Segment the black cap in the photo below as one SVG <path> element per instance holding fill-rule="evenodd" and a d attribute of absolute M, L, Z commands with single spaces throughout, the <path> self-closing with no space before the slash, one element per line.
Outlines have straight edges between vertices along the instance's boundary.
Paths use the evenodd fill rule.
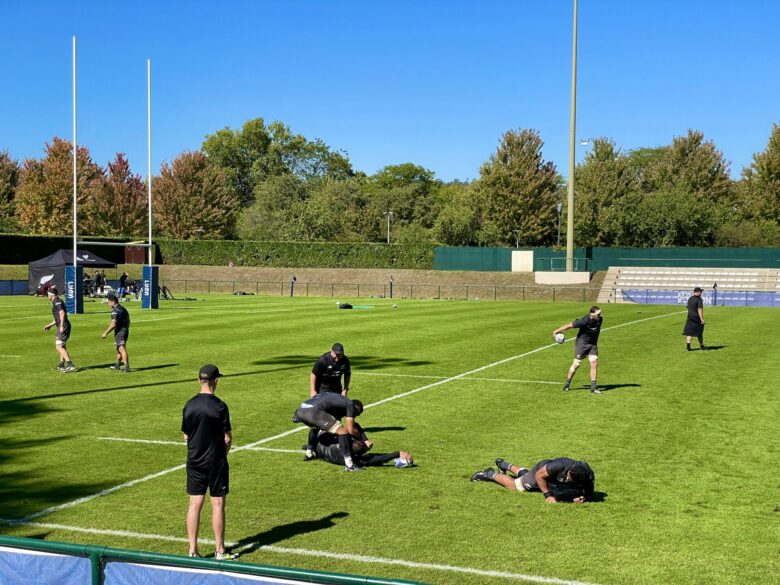
<path fill-rule="evenodd" d="M 58 295 L 58 289 L 55 287 L 53 286 L 49 288 L 47 292 L 49 294 Z"/>
<path fill-rule="evenodd" d="M 217 378 L 222 376 L 217 366 L 212 364 L 207 364 L 200 368 L 199 375 L 199 380 L 213 380 Z"/>
<path fill-rule="evenodd" d="M 340 343 L 334 343 L 331 349 L 335 354 L 339 355 L 343 355 L 344 353 L 344 348 L 342 344 Z"/>
<path fill-rule="evenodd" d="M 699 293 L 703 292 L 702 288 L 698 287 L 695 287 L 693 291 L 694 293 L 699 292 Z"/>
<path fill-rule="evenodd" d="M 106 296 L 107 300 L 116 301 L 118 301 L 118 298 L 116 294 L 112 292 L 109 292 Z"/>

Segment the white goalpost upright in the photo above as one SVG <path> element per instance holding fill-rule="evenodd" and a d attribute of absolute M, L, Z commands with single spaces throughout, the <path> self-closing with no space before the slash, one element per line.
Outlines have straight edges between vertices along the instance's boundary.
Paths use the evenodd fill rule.
<path fill-rule="evenodd" d="M 147 263 L 143 268 L 143 281 L 141 294 L 142 308 L 156 309 L 158 305 L 158 268 L 154 266 L 152 186 L 151 113 L 151 60 L 147 58 L 147 179 L 148 211 L 148 242 L 120 242 L 78 241 L 77 166 L 76 69 L 76 39 L 75 34 L 72 39 L 72 66 L 73 124 L 73 267 L 66 267 L 66 299 L 69 313 L 83 313 L 83 270 L 78 264 L 78 245 L 113 246 L 124 247 L 130 245 L 148 249 Z"/>

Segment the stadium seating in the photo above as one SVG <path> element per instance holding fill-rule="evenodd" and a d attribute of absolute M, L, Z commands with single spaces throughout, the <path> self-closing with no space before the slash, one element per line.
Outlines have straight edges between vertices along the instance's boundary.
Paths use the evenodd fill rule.
<path fill-rule="evenodd" d="M 780 270 L 771 269 L 650 267 L 610 267 L 604 280 L 598 298 L 598 303 L 617 303 L 624 302 L 622 290 L 676 290 L 691 291 L 697 286 L 706 290 L 711 289 L 716 284 L 719 291 L 780 292 Z"/>

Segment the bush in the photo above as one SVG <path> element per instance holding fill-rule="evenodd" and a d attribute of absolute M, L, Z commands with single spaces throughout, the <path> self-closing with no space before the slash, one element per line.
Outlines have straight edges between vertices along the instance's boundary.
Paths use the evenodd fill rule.
<path fill-rule="evenodd" d="M 161 257 L 161 262 L 167 264 L 220 266 L 232 263 L 237 266 L 324 268 L 372 268 L 433 269 L 433 246 L 416 244 L 341 243 L 321 242 L 283 242 L 204 240 L 199 241 L 165 240 L 156 240 Z"/>

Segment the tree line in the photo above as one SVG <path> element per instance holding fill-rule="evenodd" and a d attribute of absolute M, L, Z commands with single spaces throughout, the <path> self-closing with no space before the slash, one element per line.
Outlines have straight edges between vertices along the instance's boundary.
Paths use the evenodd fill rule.
<path fill-rule="evenodd" d="M 566 184 L 553 163 L 543 159 L 541 135 L 531 128 L 504 132 L 496 149 L 480 167 L 478 179 L 468 182 L 438 180 L 432 171 L 412 163 L 386 166 L 371 176 L 353 169 L 347 154 L 293 132 L 281 122 L 266 123 L 260 118 L 248 121 L 239 129 L 225 128 L 205 137 L 200 150 L 180 153 L 172 162 L 165 162 L 153 180 L 154 234 L 177 239 L 234 239 L 280 241 L 384 242 L 389 211 L 392 241 L 464 246 L 553 245 L 566 242 Z M 722 152 L 699 131 L 691 130 L 664 146 L 623 151 L 609 138 L 597 138 L 575 172 L 575 240 L 578 246 L 780 246 L 780 126 L 774 124 L 766 147 L 734 181 Z M 0 233 L 69 234 L 72 220 L 72 144 L 56 136 L 45 148 L 44 157 L 19 162 L 0 150 Z M 132 172 L 126 157 L 121 152 L 103 168 L 82 145 L 77 151 L 79 232 L 93 236 L 143 237 L 148 227 L 146 182 Z"/>

